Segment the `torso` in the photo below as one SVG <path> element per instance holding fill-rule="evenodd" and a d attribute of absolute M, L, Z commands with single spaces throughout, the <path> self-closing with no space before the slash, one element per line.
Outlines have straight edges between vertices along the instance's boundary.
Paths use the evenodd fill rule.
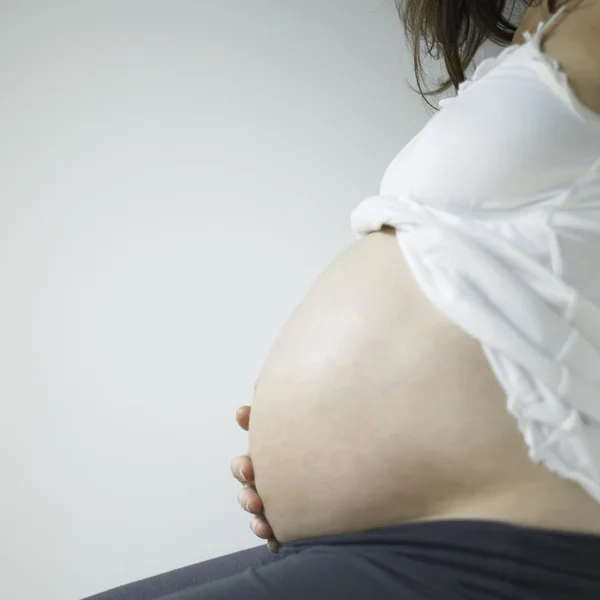
<path fill-rule="evenodd" d="M 558 478 L 543 467 L 532 463 L 515 422 L 506 409 L 506 399 L 488 365 L 478 343 L 442 317 L 423 296 L 405 264 L 394 234 L 387 231 L 372 234 L 357 242 L 322 274 L 286 324 L 262 369 L 253 404 L 250 432 L 250 453 L 254 463 L 257 488 L 265 503 L 266 515 L 280 541 L 367 529 L 419 519 L 462 517 L 490 518 L 541 526 L 600 531 L 600 506 L 576 485 Z"/>
<path fill-rule="evenodd" d="M 423 296 L 407 267 L 392 230 L 383 230 L 355 243 L 318 279 L 284 327 L 262 369 L 253 404 L 250 431 L 250 454 L 254 463 L 257 488 L 265 504 L 266 515 L 279 541 L 339 533 L 350 533 L 409 521 L 451 518 L 483 518 L 541 527 L 600 533 L 600 505 L 574 483 L 562 479 L 529 459 L 525 443 L 506 407 L 506 398 L 482 353 L 480 344 L 449 322 Z"/>

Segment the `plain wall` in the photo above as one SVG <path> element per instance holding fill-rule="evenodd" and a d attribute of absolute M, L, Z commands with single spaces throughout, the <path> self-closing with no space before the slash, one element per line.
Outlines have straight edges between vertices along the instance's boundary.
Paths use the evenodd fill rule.
<path fill-rule="evenodd" d="M 248 528 L 249 517 L 236 503 L 238 484 L 230 475 L 229 460 L 246 449 L 246 436 L 234 422 L 235 408 L 251 402 L 253 385 L 272 341 L 315 277 L 353 241 L 349 213 L 366 196 L 376 194 L 385 166 L 430 117 L 425 104 L 407 85 L 415 83 L 399 20 L 391 0 L 118 0 L 58 2 L 1 1 L 0 44 L 0 465 L 0 594 L 10 600 L 73 600 L 134 580 L 261 543 Z"/>

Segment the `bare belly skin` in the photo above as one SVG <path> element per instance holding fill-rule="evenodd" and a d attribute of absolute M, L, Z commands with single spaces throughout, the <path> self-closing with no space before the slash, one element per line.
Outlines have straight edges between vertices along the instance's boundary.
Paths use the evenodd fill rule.
<path fill-rule="evenodd" d="M 426 300 L 406 266 L 393 231 L 387 229 L 356 242 L 322 274 L 289 319 L 275 343 L 260 374 L 251 414 L 249 451 L 254 464 L 257 489 L 265 504 L 265 514 L 281 542 L 321 535 L 355 532 L 409 521 L 444 518 L 485 518 L 534 526 L 600 533 L 600 506 L 577 485 L 561 479 L 542 466 L 532 463 L 513 417 L 507 411 L 505 397 L 476 341 L 453 325 Z"/>

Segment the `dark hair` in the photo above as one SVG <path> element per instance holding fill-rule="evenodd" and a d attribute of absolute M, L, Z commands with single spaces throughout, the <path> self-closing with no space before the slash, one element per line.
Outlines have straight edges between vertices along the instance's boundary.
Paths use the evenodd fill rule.
<path fill-rule="evenodd" d="M 439 110 L 428 102 L 426 97 L 444 92 L 452 86 L 457 90 L 460 83 L 466 80 L 465 71 L 472 61 L 477 51 L 486 40 L 491 40 L 503 46 L 509 46 L 518 28 L 504 17 L 507 0 L 394 0 L 406 34 L 406 39 L 413 56 L 413 62 L 418 90 L 412 89 L 421 95 L 434 110 Z M 435 89 L 425 92 L 420 84 L 424 81 L 421 59 L 421 39 L 426 41 L 426 55 L 438 60 L 443 57 L 448 77 Z M 547 0 L 549 10 L 552 14 L 558 9 L 557 0 Z M 538 6 L 542 0 L 519 0 L 527 6 Z M 514 9 L 515 0 L 511 0 Z"/>

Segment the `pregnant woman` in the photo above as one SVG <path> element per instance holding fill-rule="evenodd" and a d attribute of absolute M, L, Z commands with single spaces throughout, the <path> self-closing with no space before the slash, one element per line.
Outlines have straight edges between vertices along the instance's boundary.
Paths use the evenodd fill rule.
<path fill-rule="evenodd" d="M 216 559 L 102 594 L 97 600 L 435 600 L 568 600 L 600 599 L 600 137 L 600 0 L 547 1 L 530 6 L 517 30 L 502 17 L 507 4 L 500 0 L 405 0 L 398 6 L 418 57 L 419 35 L 428 37 L 443 56 L 457 95 L 440 102 L 441 109 L 400 152 L 385 172 L 379 194 L 365 199 L 352 214 L 352 227 L 359 238 L 314 284 L 280 333 L 260 374 L 252 406 L 240 409 L 237 422 L 249 430 L 249 455 L 233 460 L 234 473 L 244 484 L 238 499 L 254 516 L 251 527 L 271 545 Z M 486 38 L 512 44 L 497 57 L 483 61 L 469 81 L 463 71 Z"/>

